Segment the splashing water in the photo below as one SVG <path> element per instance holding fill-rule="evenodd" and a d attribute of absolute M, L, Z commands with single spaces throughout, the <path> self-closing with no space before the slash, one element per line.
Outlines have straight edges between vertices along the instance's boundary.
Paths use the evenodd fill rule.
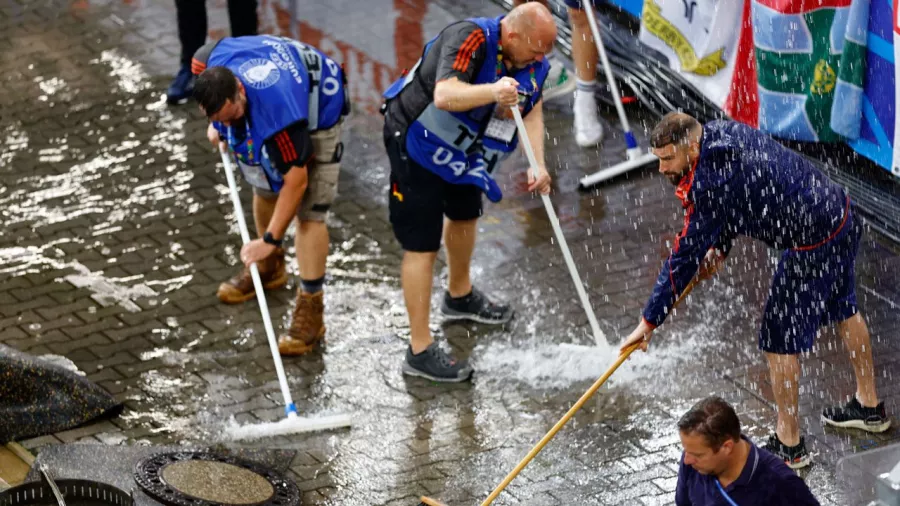
<path fill-rule="evenodd" d="M 578 382 L 596 380 L 613 365 L 618 357 L 618 346 L 599 347 L 566 343 L 554 343 L 532 335 L 526 343 L 492 343 L 476 347 L 472 355 L 480 377 L 489 380 L 514 380 L 536 389 L 553 389 L 564 388 Z M 725 343 L 721 339 L 728 317 L 716 303 L 716 296 L 711 294 L 699 302 L 699 323 L 686 327 L 677 324 L 654 335 L 647 353 L 636 351 L 609 379 L 610 385 L 625 385 L 639 380 L 645 388 L 654 381 L 665 390 L 671 389 L 671 378 L 680 374 L 679 367 L 687 362 L 696 362 L 698 357 L 724 347 Z"/>
<path fill-rule="evenodd" d="M 479 376 L 491 380 L 514 380 L 537 389 L 547 389 L 564 388 L 578 382 L 596 380 L 612 366 L 618 357 L 618 350 L 614 348 L 604 348 L 566 343 L 534 345 L 524 347 L 503 343 L 476 347 L 474 360 Z M 673 335 L 673 345 L 652 345 L 646 354 L 637 350 L 609 379 L 610 384 L 625 384 L 650 378 L 661 378 L 676 370 L 678 365 L 696 356 L 699 350 L 715 347 L 707 337 L 698 334 L 686 339 L 680 339 Z"/>

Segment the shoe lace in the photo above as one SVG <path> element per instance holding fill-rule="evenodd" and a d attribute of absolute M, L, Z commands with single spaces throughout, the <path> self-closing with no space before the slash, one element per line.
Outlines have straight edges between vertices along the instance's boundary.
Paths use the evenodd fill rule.
<path fill-rule="evenodd" d="M 445 368 L 449 368 L 454 365 L 453 360 L 442 350 L 436 346 L 431 350 L 432 356 L 438 361 L 441 366 Z"/>
<path fill-rule="evenodd" d="M 300 296 L 297 301 L 292 315 L 293 327 L 295 327 L 299 330 L 305 331 L 312 327 L 312 323 L 313 319 L 311 314 L 313 303 L 309 300 Z"/>
<path fill-rule="evenodd" d="M 473 288 L 473 294 L 474 300 L 479 308 L 480 308 L 484 311 L 492 313 L 499 312 L 501 309 L 501 307 L 488 299 L 485 295 L 478 291 Z"/>

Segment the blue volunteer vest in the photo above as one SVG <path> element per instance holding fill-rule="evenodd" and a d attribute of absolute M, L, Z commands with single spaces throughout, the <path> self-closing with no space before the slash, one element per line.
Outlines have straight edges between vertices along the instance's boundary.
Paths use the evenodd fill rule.
<path fill-rule="evenodd" d="M 490 104 L 462 112 L 451 112 L 438 109 L 432 101 L 409 126 L 405 134 L 405 149 L 412 160 L 453 184 L 473 184 L 481 188 L 493 203 L 502 200 L 502 192 L 492 175 L 493 169 L 516 148 L 518 141 L 514 120 L 492 120 L 496 104 Z M 541 98 L 541 86 L 549 70 L 549 64 L 545 58 L 511 74 L 503 65 L 502 74 L 498 75 L 496 67 L 500 34 L 500 18 L 474 18 L 467 20 L 479 26 L 485 34 L 486 59 L 471 84 L 491 84 L 508 75 L 519 83 L 520 103 L 523 107 L 522 116 L 527 115 Z M 413 79 L 418 68 L 437 38 L 437 36 L 426 44 L 423 55 L 410 72 L 392 84 L 383 95 L 388 101 L 397 96 Z"/>
<path fill-rule="evenodd" d="M 298 120 L 307 120 L 309 131 L 326 129 L 335 125 L 348 110 L 349 99 L 345 85 L 343 72 L 339 64 L 311 46 L 287 38 L 264 35 L 224 39 L 216 45 L 209 57 L 206 67 L 221 66 L 228 67 L 244 85 L 248 104 L 244 119 L 247 135 L 241 139 L 236 138 L 233 128 L 214 121 L 214 126 L 235 154 L 245 179 L 255 187 L 276 192 L 283 186 L 282 174 L 271 164 L 263 142 Z"/>

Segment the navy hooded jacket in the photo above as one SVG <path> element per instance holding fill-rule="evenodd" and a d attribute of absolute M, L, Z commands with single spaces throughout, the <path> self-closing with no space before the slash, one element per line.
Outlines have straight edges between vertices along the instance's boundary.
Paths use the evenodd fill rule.
<path fill-rule="evenodd" d="M 829 179 L 808 160 L 759 131 L 743 124 L 731 121 L 714 121 L 703 126 L 699 159 L 679 183 L 676 192 L 685 210 L 683 230 L 676 236 L 674 245 L 658 276 L 653 292 L 643 311 L 643 319 L 655 328 L 664 321 L 677 299 L 697 272 L 703 258 L 709 249 L 714 247 L 727 254 L 734 238 L 739 234 L 761 240 L 772 248 L 803 250 L 812 249 L 828 241 L 840 230 L 849 212 L 850 201 L 844 190 Z"/>

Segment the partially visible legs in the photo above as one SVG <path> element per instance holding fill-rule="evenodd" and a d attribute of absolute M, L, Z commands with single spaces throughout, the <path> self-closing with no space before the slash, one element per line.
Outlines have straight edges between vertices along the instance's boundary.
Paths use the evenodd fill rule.
<path fill-rule="evenodd" d="M 870 432 L 882 432 L 888 429 L 891 424 L 883 403 L 879 401 L 876 390 L 874 364 L 869 333 L 862 315 L 858 313 L 839 322 L 837 328 L 848 351 L 854 370 L 856 382 L 856 393 L 845 405 L 826 408 L 823 412 L 822 421 L 831 426 L 860 429 Z"/>
<path fill-rule="evenodd" d="M 857 313 L 837 324 L 837 329 L 849 353 L 851 362 L 853 366 L 857 384 L 856 397 L 864 407 L 874 407 L 879 404 L 874 377 L 874 365 L 869 332 L 866 324 L 861 314 Z"/>
<path fill-rule="evenodd" d="M 597 89 L 597 68 L 599 57 L 597 46 L 590 28 L 588 18 L 582 0 L 566 0 L 569 20 L 572 28 L 572 53 L 576 76 L 576 89 L 573 110 L 576 143 L 582 147 L 594 146 L 601 141 L 603 136 L 603 129 L 598 114 L 598 108 L 595 96 Z M 594 7 L 592 2 L 589 7 Z"/>
<path fill-rule="evenodd" d="M 823 410 L 822 421 L 828 425 L 861 429 L 870 432 L 882 432 L 888 429 L 891 424 L 883 403 L 879 401 L 876 389 L 874 363 L 870 335 L 863 316 L 858 310 L 855 289 L 855 260 L 863 228 L 851 213 L 846 226 L 847 230 L 843 237 L 836 238 L 830 248 L 833 261 L 826 267 L 834 278 L 832 295 L 826 306 L 826 319 L 837 323 L 837 330 L 850 356 L 856 380 L 856 393 L 844 406 L 835 406 Z"/>
<path fill-rule="evenodd" d="M 801 370 L 798 355 L 792 354 L 785 354 L 765 353 L 769 366 L 770 377 L 777 410 L 776 434 L 779 440 L 789 447 L 800 445 L 799 410 L 799 382 Z"/>
<path fill-rule="evenodd" d="M 851 216 L 838 234 L 828 242 L 812 250 L 801 251 L 787 250 L 781 258 L 772 283 L 761 326 L 759 347 L 766 353 L 778 412 L 776 430 L 767 447 L 784 458 L 790 467 L 801 467 L 809 462 L 799 424 L 799 389 L 800 369 L 798 354 L 812 350 L 816 334 L 822 326 L 836 321 L 839 334 L 848 350 L 856 379 L 856 393 L 846 405 L 824 409 L 822 421 L 832 426 L 857 428 L 872 432 L 880 432 L 889 429 L 890 421 L 877 396 L 870 338 L 865 322 L 858 312 L 855 291 L 855 259 L 862 227 Z"/>
<path fill-rule="evenodd" d="M 191 71 L 191 60 L 196 51 L 202 47 L 206 40 L 208 29 L 207 12 L 204 0 L 175 0 L 177 15 L 177 23 L 179 39 L 181 44 L 181 54 L 179 71 L 167 90 L 167 101 L 171 104 L 178 104 L 183 103 L 189 99 L 193 92 L 194 77 Z M 258 22 L 257 9 L 257 0 L 229 0 L 228 5 L 231 33 L 233 37 L 256 35 Z"/>
<path fill-rule="evenodd" d="M 191 61 L 194 54 L 205 43 L 208 29 L 205 1 L 189 0 L 175 0 L 177 16 L 177 24 L 181 50 L 179 70 L 174 79 L 167 90 L 167 102 L 171 104 L 178 104 L 186 101 L 192 96 L 194 76 L 191 72 Z"/>
<path fill-rule="evenodd" d="M 470 269 L 477 233 L 477 220 L 482 213 L 482 191 L 473 185 L 446 185 L 444 211 L 447 218 L 444 231 L 444 242 L 446 247 L 449 270 L 449 286 L 444 295 L 441 311 L 446 320 L 469 320 L 487 324 L 502 324 L 508 322 L 514 314 L 509 305 L 495 303 L 473 286 L 470 276 Z"/>
<path fill-rule="evenodd" d="M 228 9 L 231 32 L 231 37 L 236 37 L 257 35 L 258 29 L 257 0 L 228 0 Z"/>
<path fill-rule="evenodd" d="M 769 367 L 771 383 L 777 411 L 776 431 L 769 438 L 764 448 L 783 459 L 792 470 L 810 465 L 811 459 L 800 431 L 799 416 L 799 390 L 800 370 L 799 353 L 811 350 L 819 325 L 820 315 L 811 313 L 810 308 L 816 306 L 816 295 L 807 289 L 804 258 L 791 251 L 786 251 L 782 256 L 775 273 L 764 312 L 759 337 L 759 347 L 765 354 Z"/>
<path fill-rule="evenodd" d="M 330 128 L 313 132 L 311 138 L 315 155 L 314 160 L 308 167 L 308 186 L 297 211 L 295 244 L 300 280 L 290 326 L 285 334 L 279 337 L 279 350 L 284 355 L 301 355 L 312 351 L 325 336 L 326 329 L 324 321 L 324 285 L 329 245 L 329 234 L 326 222 L 327 213 L 337 194 L 341 156 L 343 152 L 341 141 L 342 122 Z"/>
<path fill-rule="evenodd" d="M 597 65 L 600 57 L 581 0 L 565 0 L 569 20 L 572 30 L 572 59 L 575 70 L 575 80 L 570 76 L 560 60 L 552 52 L 549 58 L 552 67 L 544 86 L 543 98 L 547 100 L 568 94 L 575 90 L 573 106 L 575 138 L 578 145 L 584 147 L 596 145 L 603 139 L 603 128 L 599 118 L 595 94 L 597 90 Z M 514 0 L 514 6 L 518 6 L 532 0 Z M 539 1 L 549 8 L 547 0 L 534 0 Z"/>
<path fill-rule="evenodd" d="M 429 325 L 435 260 L 441 244 L 443 220 L 446 183 L 439 177 L 409 159 L 399 142 L 391 136 L 385 136 L 385 145 L 391 165 L 389 196 L 389 214 L 394 234 L 404 251 L 401 267 L 401 282 L 410 328 L 410 340 L 402 370 L 404 374 L 442 382 L 463 382 L 471 377 L 472 369 L 465 360 L 458 361 L 443 351 L 433 338 Z M 457 254 L 454 262 L 463 267 L 465 255 Z M 464 253 L 465 245 L 457 249 L 457 253 Z M 460 274 L 456 278 L 469 278 Z"/>
<path fill-rule="evenodd" d="M 444 228 L 444 243 L 446 247 L 449 271 L 449 293 L 451 297 L 460 298 L 472 292 L 472 284 L 470 276 L 470 268 L 477 232 L 477 218 L 468 220 L 446 220 Z"/>

